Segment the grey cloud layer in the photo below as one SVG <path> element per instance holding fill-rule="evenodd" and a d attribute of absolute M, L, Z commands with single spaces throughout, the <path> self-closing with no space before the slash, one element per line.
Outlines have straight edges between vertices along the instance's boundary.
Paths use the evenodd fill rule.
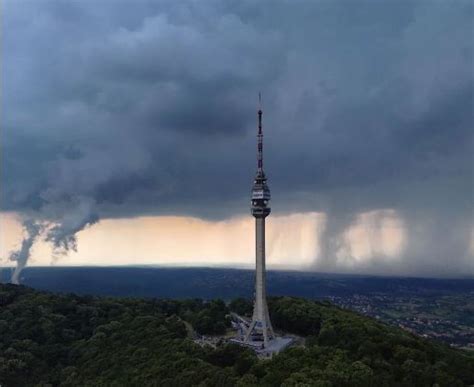
<path fill-rule="evenodd" d="M 333 214 L 336 226 L 327 228 L 337 236 L 359 211 L 391 207 L 403 215 L 407 225 L 425 228 L 422 247 L 414 244 L 409 254 L 428 257 L 437 247 L 440 234 L 458 257 L 457 268 L 474 271 L 472 260 L 466 252 L 473 215 L 473 5 L 470 1 L 438 2 L 279 2 L 177 2 L 7 1 L 4 5 L 4 89 L 2 125 L 3 164 L 2 208 L 30 213 L 55 202 L 86 198 L 95 203 L 101 216 L 133 216 L 143 214 L 174 213 L 223 218 L 245 210 L 254 166 L 254 137 L 256 97 L 259 90 L 264 95 L 265 155 L 276 211 L 320 210 Z M 467 235 L 460 243 L 450 231 L 460 229 Z M 439 271 L 447 251 L 433 265 Z M 452 224 L 444 233 L 434 224 Z M 61 218 L 65 215 L 49 211 L 48 216 Z"/>

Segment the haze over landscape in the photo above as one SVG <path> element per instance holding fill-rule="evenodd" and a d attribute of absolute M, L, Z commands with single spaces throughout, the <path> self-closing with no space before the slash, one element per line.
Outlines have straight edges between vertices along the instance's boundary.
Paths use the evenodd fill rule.
<path fill-rule="evenodd" d="M 259 90 L 263 96 L 266 171 L 272 187 L 272 215 L 268 221 L 267 250 L 269 266 L 331 272 L 417 276 L 474 276 L 473 167 L 473 5 L 471 1 L 317 2 L 235 2 L 117 1 L 6 1 L 2 5 L 3 69 L 1 135 L 2 153 L 0 265 L 24 264 L 31 251 L 30 265 L 127 265 L 140 264 L 249 266 L 253 264 L 253 220 L 248 213 L 250 188 L 255 168 L 256 107 Z"/>

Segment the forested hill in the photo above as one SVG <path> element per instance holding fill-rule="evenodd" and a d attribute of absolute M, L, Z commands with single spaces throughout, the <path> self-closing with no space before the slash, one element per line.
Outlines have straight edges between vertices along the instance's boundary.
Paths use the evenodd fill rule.
<path fill-rule="evenodd" d="M 277 329 L 295 333 L 306 337 L 306 346 L 290 348 L 270 360 L 258 360 L 251 350 L 223 343 L 215 349 L 196 345 L 190 337 L 190 324 L 201 334 L 224 333 L 230 324 L 227 316 L 230 308 L 241 314 L 249 311 L 250 303 L 242 299 L 234 301 L 228 306 L 221 301 L 108 298 L 71 295 L 59 295 L 37 291 L 23 286 L 0 285 L 0 386 L 8 386 L 145 386 L 149 385 L 182 386 L 194 385 L 207 386 L 410 386 L 458 386 L 474 384 L 474 357 L 470 354 L 415 337 L 408 333 L 325 303 L 285 297 L 273 298 L 269 302 L 271 318 Z"/>

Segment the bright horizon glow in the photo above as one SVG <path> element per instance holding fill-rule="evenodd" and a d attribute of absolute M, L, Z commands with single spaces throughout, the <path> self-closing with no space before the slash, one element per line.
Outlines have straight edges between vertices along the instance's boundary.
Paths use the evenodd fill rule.
<path fill-rule="evenodd" d="M 203 265 L 253 268 L 255 257 L 254 245 L 255 241 L 254 219 L 246 214 L 221 221 L 213 221 L 181 216 L 146 216 L 127 219 L 106 219 L 78 233 L 78 252 L 71 251 L 67 256 L 55 257 L 49 244 L 40 239 L 33 247 L 32 253 L 28 266 L 47 266 L 52 265 L 67 266 L 148 265 L 171 266 L 203 266 Z M 273 215 L 266 219 L 267 235 L 266 243 L 268 267 L 273 267 L 304 270 L 317 268 L 317 263 L 321 253 L 320 246 L 320 239 L 324 233 L 326 215 L 322 213 L 308 212 L 286 215 Z M 350 262 L 337 261 L 342 270 L 377 255 L 394 259 L 402 250 L 406 239 L 402 222 L 393 210 L 378 210 L 360 214 L 352 226 L 347 229 L 344 235 L 344 251 L 349 252 L 352 258 Z M 8 257 L 9 253 L 18 247 L 21 241 L 22 232 L 19 216 L 14 213 L 2 213 L 0 220 L 0 261 L 3 266 L 11 266 Z"/>

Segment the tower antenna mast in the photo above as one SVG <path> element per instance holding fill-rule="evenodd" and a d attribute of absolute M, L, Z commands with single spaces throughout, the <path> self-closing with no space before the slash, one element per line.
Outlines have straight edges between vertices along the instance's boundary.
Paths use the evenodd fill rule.
<path fill-rule="evenodd" d="M 262 118 L 263 113 L 262 110 L 261 94 L 259 91 L 259 98 L 258 119 L 258 124 L 257 145 L 257 166 L 258 170 L 262 175 L 263 173 L 263 139 Z"/>

